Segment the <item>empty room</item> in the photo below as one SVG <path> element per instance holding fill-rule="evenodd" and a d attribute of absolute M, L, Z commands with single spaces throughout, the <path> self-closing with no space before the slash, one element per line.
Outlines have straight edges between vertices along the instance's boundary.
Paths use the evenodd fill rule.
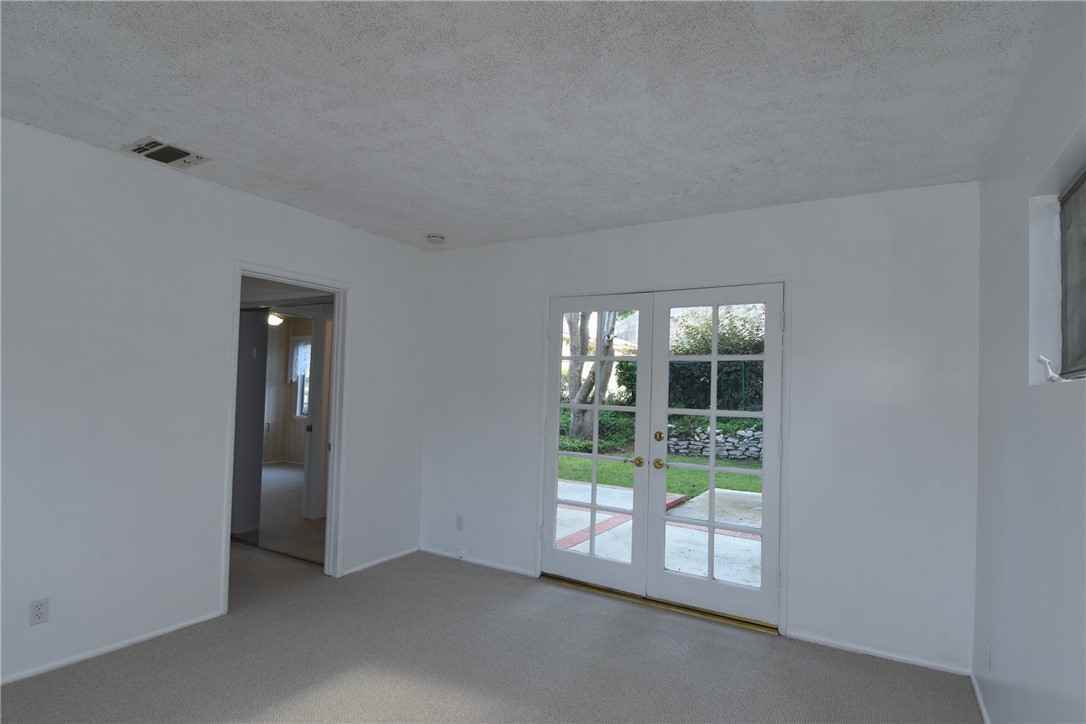
<path fill-rule="evenodd" d="M 3 721 L 919 721 L 1086 722 L 1086 2 L 527 2 L 3 2 L 0 6 L 0 220 L 2 380 L 0 711 Z"/>

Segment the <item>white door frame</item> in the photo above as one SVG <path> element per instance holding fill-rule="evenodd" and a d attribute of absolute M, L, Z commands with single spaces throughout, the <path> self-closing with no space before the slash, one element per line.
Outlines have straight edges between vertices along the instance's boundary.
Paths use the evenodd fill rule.
<path fill-rule="evenodd" d="M 782 329 L 782 366 L 780 400 L 779 517 L 778 526 L 779 538 L 778 618 L 777 629 L 783 635 L 787 635 L 789 628 L 788 618 L 789 540 L 790 477 L 788 447 L 790 415 L 790 353 L 792 280 L 791 275 L 767 275 L 733 279 L 711 279 L 693 280 L 689 283 L 633 287 L 624 284 L 604 283 L 591 287 L 578 287 L 547 292 L 542 297 L 540 328 L 544 341 L 544 359 L 549 361 L 554 354 L 553 345 L 562 343 L 549 338 L 552 302 L 558 298 L 683 291 L 711 288 L 768 284 L 781 284 L 783 288 Z M 542 576 L 545 520 L 547 513 L 547 493 L 546 462 L 549 446 L 546 434 L 540 436 L 539 480 L 537 502 L 537 524 L 535 576 Z M 540 400 L 544 403 L 540 410 L 541 423 L 546 430 L 548 409 L 546 404 L 550 370 L 549 365 L 544 364 L 540 388 Z"/>
<path fill-rule="evenodd" d="M 303 286 L 332 294 L 334 306 L 331 373 L 328 389 L 330 403 L 326 418 L 330 426 L 328 438 L 332 448 L 328 461 L 328 479 L 324 574 L 335 577 L 342 576 L 341 554 L 343 525 L 341 503 L 342 491 L 341 478 L 343 466 L 342 422 L 344 414 L 343 394 L 347 364 L 348 297 L 351 286 L 341 282 L 244 261 L 235 261 L 230 312 L 232 322 L 232 351 L 229 377 L 230 387 L 227 406 L 227 452 L 223 486 L 224 500 L 222 531 L 222 614 L 228 613 L 230 545 L 230 517 L 232 493 L 233 441 L 236 411 L 235 402 L 237 384 L 236 353 L 239 337 L 239 316 L 236 311 L 241 308 L 241 283 L 244 276 Z"/>

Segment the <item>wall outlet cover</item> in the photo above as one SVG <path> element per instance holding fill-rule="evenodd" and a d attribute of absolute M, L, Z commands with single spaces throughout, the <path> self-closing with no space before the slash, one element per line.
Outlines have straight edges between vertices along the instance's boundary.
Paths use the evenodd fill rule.
<path fill-rule="evenodd" d="M 49 598 L 42 598 L 31 602 L 29 620 L 30 625 L 35 625 L 47 622 L 49 617 Z"/>

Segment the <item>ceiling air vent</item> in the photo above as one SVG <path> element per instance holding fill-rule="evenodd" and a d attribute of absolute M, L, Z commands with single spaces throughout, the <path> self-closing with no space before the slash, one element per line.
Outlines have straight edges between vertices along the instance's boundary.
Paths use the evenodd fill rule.
<path fill-rule="evenodd" d="M 125 146 L 121 149 L 172 166 L 193 166 L 206 161 L 206 157 L 198 155 L 172 145 L 166 144 L 152 137 L 146 137 L 134 143 Z"/>

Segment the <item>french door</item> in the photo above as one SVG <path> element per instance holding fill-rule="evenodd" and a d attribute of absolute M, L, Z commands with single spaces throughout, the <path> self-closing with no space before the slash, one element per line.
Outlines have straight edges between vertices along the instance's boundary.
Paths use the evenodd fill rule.
<path fill-rule="evenodd" d="M 783 285 L 766 284 L 665 292 L 552 299 L 549 322 L 548 433 L 545 471 L 546 495 L 542 565 L 545 572 L 627 592 L 775 625 L 778 617 L 780 445 Z"/>

